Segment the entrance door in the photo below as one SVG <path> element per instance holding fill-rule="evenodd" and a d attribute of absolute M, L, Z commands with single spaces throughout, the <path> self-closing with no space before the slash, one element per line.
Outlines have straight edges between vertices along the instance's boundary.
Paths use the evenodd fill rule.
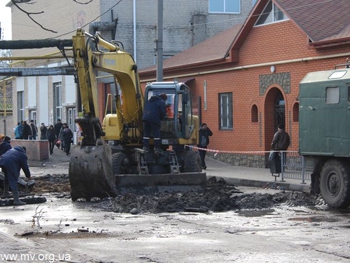
<path fill-rule="evenodd" d="M 276 95 L 274 111 L 274 130 L 277 131 L 278 126 L 282 124 L 283 125 L 285 125 L 285 102 L 282 93 L 279 91 Z"/>
<path fill-rule="evenodd" d="M 264 127 L 265 135 L 264 139 L 265 147 L 265 151 L 268 152 L 271 150 L 271 144 L 274 135 L 277 130 L 279 124 L 285 124 L 285 102 L 283 94 L 280 89 L 276 88 L 271 88 L 268 92 L 265 99 L 264 118 Z M 265 164 L 268 168 L 268 153 L 266 153 Z"/>

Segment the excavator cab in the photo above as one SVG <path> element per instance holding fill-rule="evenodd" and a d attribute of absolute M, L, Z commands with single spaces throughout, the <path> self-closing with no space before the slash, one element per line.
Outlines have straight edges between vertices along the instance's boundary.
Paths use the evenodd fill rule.
<path fill-rule="evenodd" d="M 167 97 L 166 105 L 167 109 L 167 113 L 166 118 L 161 121 L 161 143 L 163 146 L 170 145 L 181 145 L 197 143 L 197 134 L 195 134 L 196 121 L 198 121 L 198 118 L 194 118 L 192 111 L 192 104 L 189 87 L 183 83 L 175 82 L 155 82 L 151 83 L 148 83 L 145 90 L 145 104 L 147 103 L 148 99 L 155 95 L 165 93 Z"/>

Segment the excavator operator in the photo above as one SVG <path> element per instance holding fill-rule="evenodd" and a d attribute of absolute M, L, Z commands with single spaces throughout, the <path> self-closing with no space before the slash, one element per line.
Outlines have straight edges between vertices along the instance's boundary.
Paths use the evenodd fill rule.
<path fill-rule="evenodd" d="M 165 102 L 167 99 L 167 95 L 163 93 L 156 95 L 152 96 L 148 101 L 145 106 L 144 112 L 142 120 L 143 120 L 144 131 L 143 140 L 143 150 L 149 151 L 149 141 L 151 133 L 153 131 L 154 147 L 154 153 L 159 154 L 162 152 L 160 148 L 160 136 L 161 120 L 165 119 L 166 113 L 166 107 Z"/>

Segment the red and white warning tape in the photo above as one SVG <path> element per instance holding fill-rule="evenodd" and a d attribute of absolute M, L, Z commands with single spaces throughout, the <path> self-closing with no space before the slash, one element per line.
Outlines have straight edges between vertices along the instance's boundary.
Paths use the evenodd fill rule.
<path fill-rule="evenodd" d="M 193 149 L 202 150 L 209 152 L 215 152 L 215 155 L 213 156 L 217 156 L 217 154 L 221 153 L 238 154 L 263 154 L 272 152 L 270 151 L 234 151 L 218 150 L 214 149 L 202 148 L 197 146 L 189 145 L 185 145 L 188 147 Z M 292 152 L 297 153 L 297 151 L 276 151 L 279 152 Z"/>

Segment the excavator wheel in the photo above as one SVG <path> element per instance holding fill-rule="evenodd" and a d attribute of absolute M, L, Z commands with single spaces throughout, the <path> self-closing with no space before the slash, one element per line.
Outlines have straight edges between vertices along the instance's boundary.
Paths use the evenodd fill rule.
<path fill-rule="evenodd" d="M 125 165 L 127 165 L 126 159 L 127 161 L 127 156 L 123 153 L 119 152 L 112 155 L 112 163 L 113 173 L 115 176 L 119 174 L 123 174 L 127 173 L 127 171 Z"/>
<path fill-rule="evenodd" d="M 184 160 L 183 166 L 183 170 L 185 173 L 188 172 L 200 172 L 202 171 L 201 164 L 201 160 L 198 152 L 196 151 L 185 151 L 184 154 L 183 158 Z"/>
<path fill-rule="evenodd" d="M 113 196 L 116 196 L 115 179 L 112 169 L 112 152 L 110 146 L 107 144 L 101 144 L 103 145 L 79 147 L 81 146 L 76 146 L 72 149 L 69 170 L 69 177 L 71 189 L 71 197 L 73 201 L 75 201 L 80 198 L 84 198 L 88 201 L 95 197 L 101 198 Z"/>

